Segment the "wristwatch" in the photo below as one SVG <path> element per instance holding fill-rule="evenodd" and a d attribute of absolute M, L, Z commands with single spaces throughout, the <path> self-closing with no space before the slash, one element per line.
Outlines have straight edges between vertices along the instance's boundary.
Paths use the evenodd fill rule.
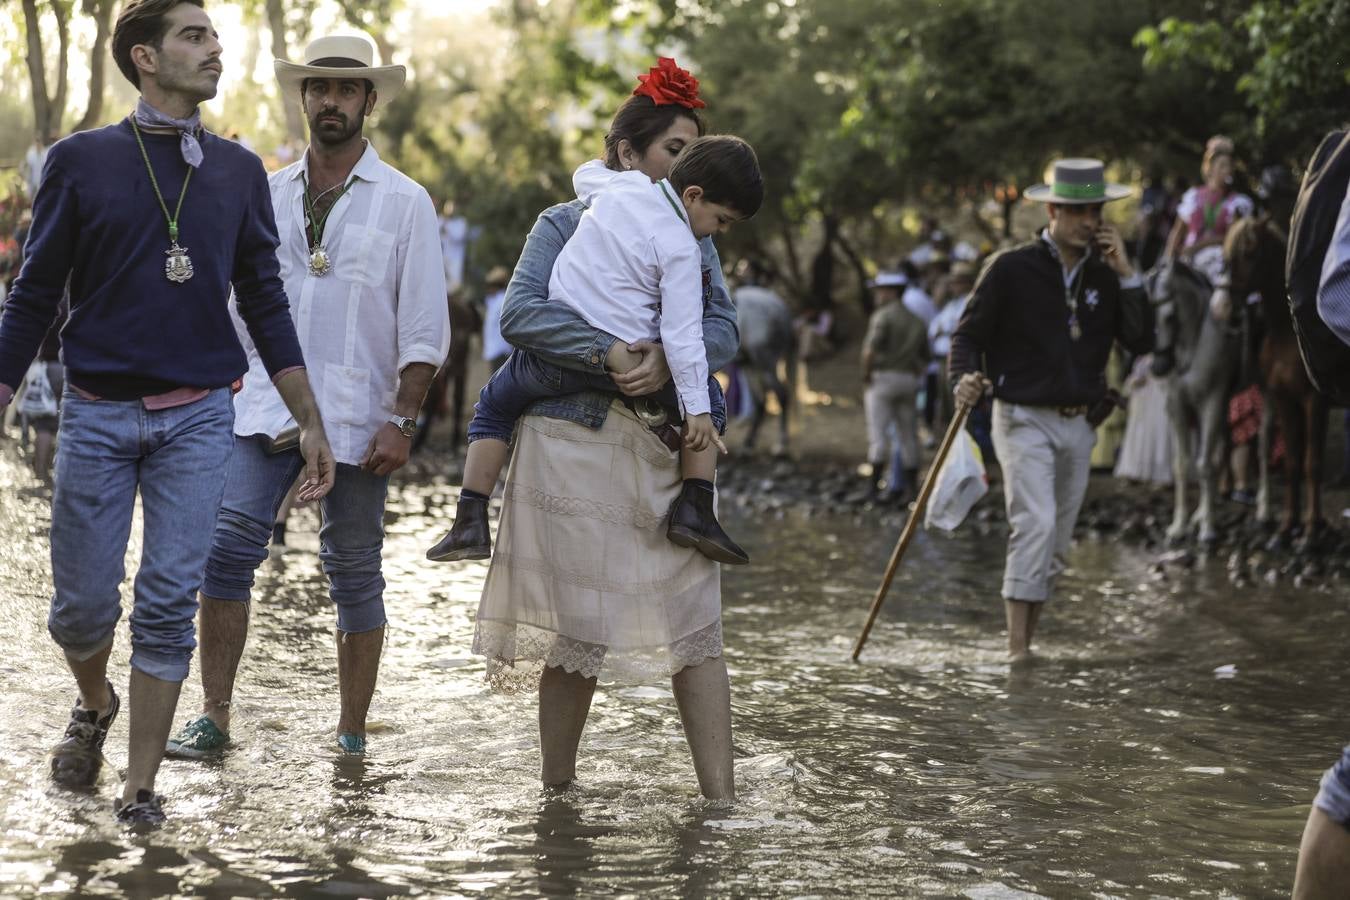
<path fill-rule="evenodd" d="M 389 421 L 397 426 L 399 430 L 405 437 L 410 438 L 414 437 L 417 429 L 416 418 L 402 417 L 396 414 L 390 416 Z"/>

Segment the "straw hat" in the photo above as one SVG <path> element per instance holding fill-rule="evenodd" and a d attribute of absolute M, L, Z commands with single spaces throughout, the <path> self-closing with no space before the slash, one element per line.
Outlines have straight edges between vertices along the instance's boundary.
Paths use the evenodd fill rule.
<path fill-rule="evenodd" d="M 908 280 L 903 272 L 882 270 L 878 272 L 876 276 L 868 282 L 868 287 L 873 288 L 898 287 L 904 287 L 908 285 Z"/>
<path fill-rule="evenodd" d="M 509 271 L 504 266 L 498 265 L 490 269 L 486 275 L 485 280 L 485 285 L 489 287 L 504 287 L 509 283 L 510 277 Z"/>
<path fill-rule="evenodd" d="M 284 96 L 291 96 L 299 92 L 304 80 L 310 78 L 366 79 L 372 82 L 381 101 L 387 103 L 399 93 L 406 81 L 406 68 L 401 65 L 374 66 L 375 48 L 370 38 L 362 34 L 322 36 L 310 42 L 305 48 L 303 65 L 280 59 L 274 59 L 274 70 Z"/>
<path fill-rule="evenodd" d="M 1053 168 L 1053 180 L 1051 184 L 1031 187 L 1026 190 L 1024 196 L 1029 200 L 1066 205 L 1081 205 L 1108 202 L 1125 198 L 1132 193 L 1129 187 L 1117 184 L 1110 184 L 1105 181 L 1104 166 L 1100 160 L 1084 158 L 1071 158 L 1057 161 Z"/>

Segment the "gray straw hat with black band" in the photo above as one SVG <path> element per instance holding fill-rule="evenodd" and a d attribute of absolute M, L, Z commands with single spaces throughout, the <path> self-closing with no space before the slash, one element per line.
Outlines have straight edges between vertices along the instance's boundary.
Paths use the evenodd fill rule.
<path fill-rule="evenodd" d="M 1072 158 L 1056 161 L 1053 167 L 1053 183 L 1028 188 L 1023 195 L 1030 200 L 1055 204 L 1080 205 L 1109 202 L 1127 197 L 1133 192 L 1127 186 L 1105 182 L 1104 164 L 1100 160 L 1085 158 Z"/>

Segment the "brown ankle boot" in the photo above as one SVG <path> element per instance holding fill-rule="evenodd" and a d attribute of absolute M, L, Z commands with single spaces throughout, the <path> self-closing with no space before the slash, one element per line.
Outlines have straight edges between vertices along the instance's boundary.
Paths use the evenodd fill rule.
<path fill-rule="evenodd" d="M 680 493 L 670 510 L 667 532 L 668 539 L 679 546 L 693 548 L 712 560 L 731 565 L 743 565 L 748 563 L 748 555 L 724 531 L 717 520 L 713 508 L 713 495 L 710 491 L 693 486 L 685 482 Z"/>
<path fill-rule="evenodd" d="M 485 559 L 491 557 L 491 542 L 486 500 L 461 496 L 458 502 L 456 518 L 452 530 L 425 554 L 427 558 L 434 561 L 451 561 Z"/>

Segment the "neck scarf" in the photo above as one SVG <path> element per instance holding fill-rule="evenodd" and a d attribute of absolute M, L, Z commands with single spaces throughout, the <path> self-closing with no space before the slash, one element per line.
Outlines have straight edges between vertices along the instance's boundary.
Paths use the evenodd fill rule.
<path fill-rule="evenodd" d="M 199 110 L 194 109 L 193 113 L 185 119 L 172 118 L 156 109 L 142 98 L 138 100 L 134 115 L 134 120 L 139 128 L 173 128 L 179 131 L 181 137 L 180 148 L 184 161 L 193 168 L 199 167 L 203 160 L 203 152 L 196 135 L 201 128 L 201 118 Z"/>

